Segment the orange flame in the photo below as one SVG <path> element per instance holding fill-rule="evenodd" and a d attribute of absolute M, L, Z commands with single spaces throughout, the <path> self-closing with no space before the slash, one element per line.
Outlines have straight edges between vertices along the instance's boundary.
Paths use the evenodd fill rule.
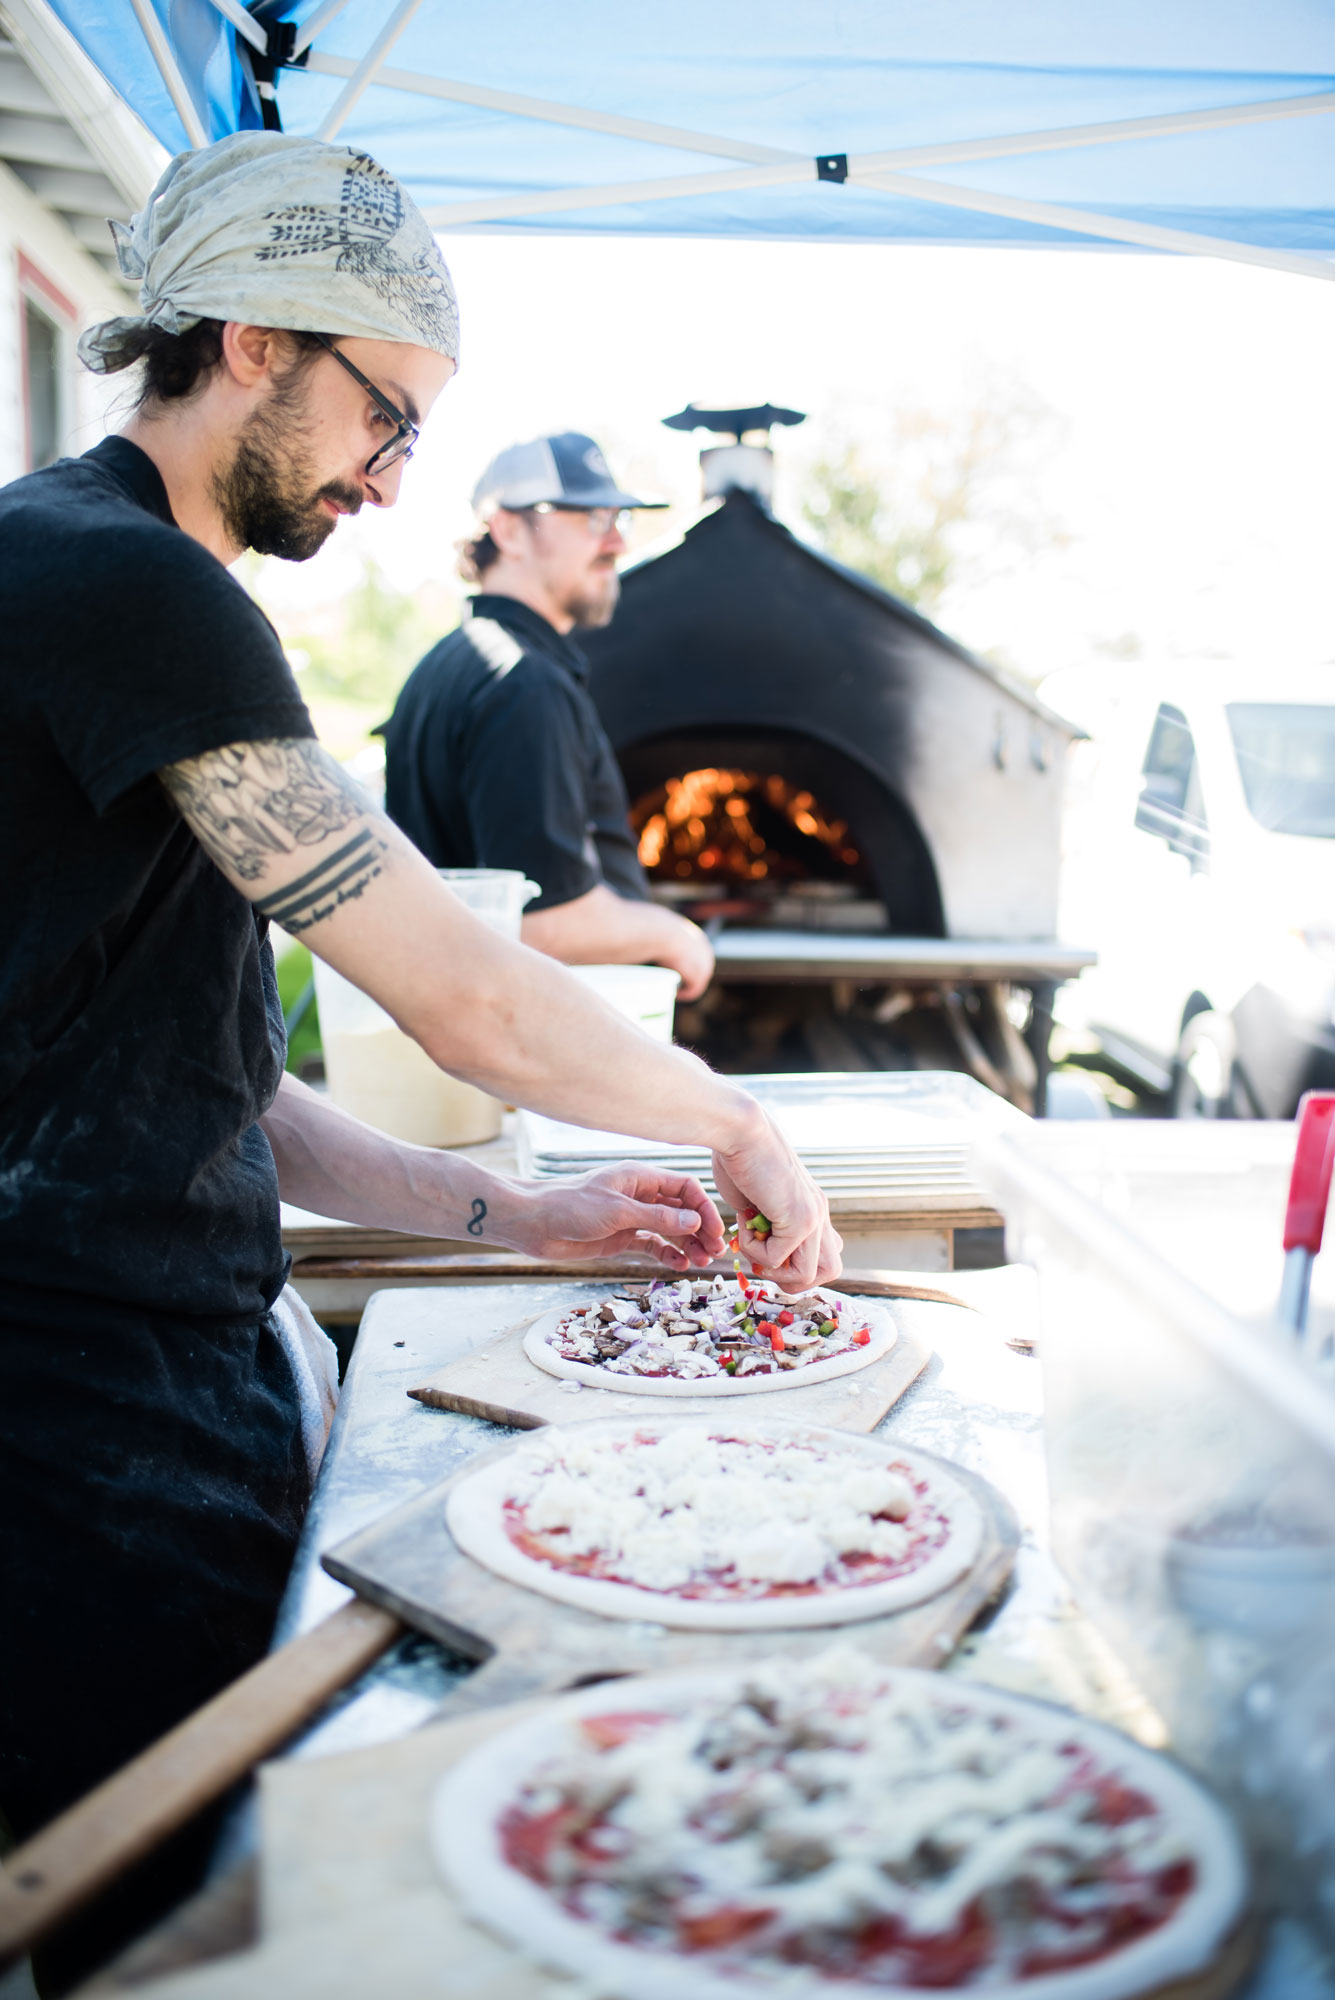
<path fill-rule="evenodd" d="M 760 882 L 772 871 L 798 875 L 804 871 L 773 851 L 751 817 L 755 804 L 762 801 L 800 834 L 817 841 L 846 867 L 857 867 L 861 857 L 848 838 L 847 822 L 828 818 L 809 791 L 795 788 L 779 776 L 732 769 L 703 768 L 667 780 L 666 785 L 638 802 L 631 818 L 639 833 L 638 857 L 648 872 L 733 883 Z"/>

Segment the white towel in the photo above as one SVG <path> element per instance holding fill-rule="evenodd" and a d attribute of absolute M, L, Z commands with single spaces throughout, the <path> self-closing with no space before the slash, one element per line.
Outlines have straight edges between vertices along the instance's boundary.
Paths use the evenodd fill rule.
<path fill-rule="evenodd" d="M 337 1349 L 316 1322 L 303 1298 L 288 1284 L 273 1307 L 271 1314 L 293 1373 L 299 1399 L 302 1440 L 312 1484 L 319 1468 L 337 1405 L 339 1393 Z"/>

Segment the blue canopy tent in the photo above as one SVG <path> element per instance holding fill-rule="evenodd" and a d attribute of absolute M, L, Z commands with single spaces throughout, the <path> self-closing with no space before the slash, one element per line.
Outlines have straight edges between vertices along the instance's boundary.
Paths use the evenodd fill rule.
<path fill-rule="evenodd" d="M 455 0 L 252 0 L 50 0 L 97 66 L 172 152 L 263 123 L 362 146 L 402 178 L 441 232 L 478 229 L 1123 248 L 1212 255 L 1324 278 L 1335 276 L 1335 56 L 1330 0 L 1119 0 L 1115 9 L 1037 0 L 1007 10 L 988 0 L 855 0 L 821 10 L 805 0 L 684 0 L 670 10 L 593 0 L 565 9 L 508 0 L 468 9 Z"/>

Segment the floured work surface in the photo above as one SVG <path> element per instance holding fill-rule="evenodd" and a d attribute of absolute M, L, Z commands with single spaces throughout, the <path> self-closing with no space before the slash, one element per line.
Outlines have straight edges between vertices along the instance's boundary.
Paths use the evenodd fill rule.
<path fill-rule="evenodd" d="M 524 1337 L 536 1314 L 409 1389 L 408 1394 L 428 1405 L 520 1429 L 605 1416 L 665 1413 L 660 1397 L 568 1384 L 540 1369 L 524 1352 Z M 904 1323 L 891 1302 L 877 1297 L 878 1308 L 895 1319 L 897 1338 L 888 1355 L 856 1372 L 821 1382 L 738 1398 L 677 1396 L 670 1403 L 672 1413 L 717 1417 L 725 1411 L 744 1412 L 748 1421 L 759 1422 L 767 1410 L 787 1420 L 864 1433 L 874 1430 L 920 1374 L 931 1356 L 931 1347 Z"/>
<path fill-rule="evenodd" d="M 445 1499 L 455 1481 L 514 1448 L 506 1443 L 471 1461 L 470 1466 L 327 1553 L 322 1560 L 329 1573 L 457 1652 L 486 1663 L 448 1698 L 449 1709 L 482 1708 L 608 1675 L 664 1670 L 713 1658 L 766 1659 L 778 1649 L 791 1656 L 820 1651 L 838 1640 L 900 1665 L 938 1666 L 1009 1578 L 1020 1536 L 1008 1503 L 986 1481 L 953 1464 L 946 1468 L 978 1504 L 984 1524 L 977 1555 L 964 1575 L 929 1600 L 889 1615 L 840 1625 L 730 1632 L 671 1630 L 658 1623 L 612 1619 L 560 1603 L 499 1576 L 460 1551 L 446 1526 Z"/>

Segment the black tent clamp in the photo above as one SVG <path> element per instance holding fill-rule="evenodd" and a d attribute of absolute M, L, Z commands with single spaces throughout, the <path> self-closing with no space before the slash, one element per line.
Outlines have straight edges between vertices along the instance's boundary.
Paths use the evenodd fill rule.
<path fill-rule="evenodd" d="M 268 52 L 262 54 L 238 37 L 237 47 L 243 61 L 248 61 L 259 99 L 264 130 L 282 131 L 276 95 L 276 72 L 281 67 L 307 67 L 309 48 L 294 56 L 297 22 L 277 18 L 291 0 L 250 0 L 247 10 L 265 30 L 268 38 Z"/>

